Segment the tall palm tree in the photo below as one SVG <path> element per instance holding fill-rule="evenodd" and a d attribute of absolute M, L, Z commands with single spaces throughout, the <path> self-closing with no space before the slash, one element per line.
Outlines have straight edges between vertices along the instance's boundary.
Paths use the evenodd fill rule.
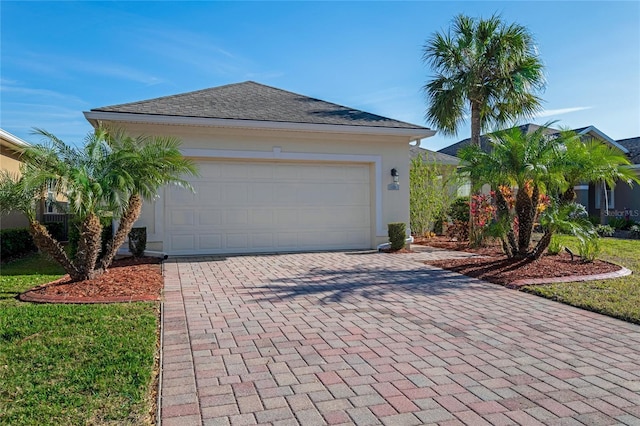
<path fill-rule="evenodd" d="M 516 24 L 506 24 L 497 14 L 488 19 L 476 19 L 461 14 L 455 17 L 449 31 L 445 33 L 436 32 L 425 44 L 422 58 L 435 72 L 434 78 L 424 86 L 428 101 L 426 119 L 445 135 L 455 135 L 469 115 L 471 119 L 471 144 L 480 146 L 480 132 L 533 114 L 540 109 L 541 99 L 534 94 L 545 87 L 544 67 L 540 59 L 531 33 L 523 26 Z"/>
<path fill-rule="evenodd" d="M 118 249 L 124 242 L 141 212 L 143 200 L 150 201 L 157 197 L 158 190 L 163 186 L 170 184 L 177 185 L 192 189 L 191 185 L 182 177 L 186 175 L 197 175 L 197 170 L 192 160 L 184 158 L 179 150 L 180 142 L 177 138 L 140 136 L 134 138 L 125 134 L 122 129 L 110 129 L 105 131 L 105 139 L 111 148 L 125 154 L 125 166 L 132 179 L 129 195 L 119 220 L 118 228 L 100 260 L 98 269 L 104 270 L 110 266 Z"/>

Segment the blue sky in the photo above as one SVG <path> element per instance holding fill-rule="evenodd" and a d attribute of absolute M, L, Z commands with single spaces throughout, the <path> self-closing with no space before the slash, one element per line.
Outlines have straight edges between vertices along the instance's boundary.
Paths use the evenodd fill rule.
<path fill-rule="evenodd" d="M 95 108 L 250 80 L 416 124 L 426 125 L 424 114 L 426 106 L 422 88 L 432 73 L 422 62 L 422 45 L 436 31 L 447 29 L 455 14 L 487 17 L 497 12 L 507 21 L 526 25 L 536 38 L 548 79 L 543 113 L 531 121 L 542 123 L 556 118 L 560 125 L 574 128 L 593 125 L 614 139 L 640 136 L 640 2 L 583 2 L 567 1 L 515 2 L 158 2 L 0 2 L 1 34 L 0 127 L 32 143 L 40 140 L 29 133 L 34 126 L 48 130 L 70 143 L 80 142 L 91 129 L 81 112 Z M 469 136 L 469 126 L 464 126 L 456 137 L 435 136 L 422 142 L 424 147 L 436 150 Z"/>

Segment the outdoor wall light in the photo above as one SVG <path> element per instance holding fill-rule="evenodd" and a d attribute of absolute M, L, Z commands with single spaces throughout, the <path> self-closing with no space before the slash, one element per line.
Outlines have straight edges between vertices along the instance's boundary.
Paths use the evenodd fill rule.
<path fill-rule="evenodd" d="M 392 168 L 391 171 L 391 175 L 395 184 L 398 184 L 399 182 L 399 174 L 396 168 Z"/>

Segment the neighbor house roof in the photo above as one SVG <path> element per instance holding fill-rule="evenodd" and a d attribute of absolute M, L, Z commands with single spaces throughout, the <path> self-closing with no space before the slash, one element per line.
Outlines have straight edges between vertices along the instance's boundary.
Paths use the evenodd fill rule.
<path fill-rule="evenodd" d="M 193 119 L 192 124 L 197 124 L 199 120 L 217 120 L 234 121 L 237 125 L 253 123 L 255 128 L 260 123 L 289 123 L 307 125 L 354 126 L 366 128 L 395 129 L 416 133 L 425 137 L 435 134 L 429 128 L 393 119 L 313 98 L 250 81 L 233 84 L 169 96 L 129 103 L 96 108 L 85 114 L 89 120 L 100 119 L 102 113 L 116 113 L 135 120 L 135 116 L 181 118 Z"/>
<path fill-rule="evenodd" d="M 439 152 L 436 152 L 412 145 L 409 150 L 411 159 L 421 156 L 427 160 L 433 161 L 440 165 L 445 165 L 458 166 L 460 163 L 460 159 L 456 157 Z"/>
<path fill-rule="evenodd" d="M 597 137 L 613 146 L 615 146 L 626 154 L 628 154 L 628 149 L 623 145 L 609 137 L 594 126 L 587 126 L 582 128 L 572 129 L 572 131 L 580 135 L 585 135 L 590 134 Z M 438 152 L 453 156 L 457 156 L 458 151 L 470 144 L 470 137 L 461 141 L 439 150 Z M 532 123 L 528 123 L 517 127 L 525 134 L 529 134 L 534 132 L 544 126 L 537 125 Z M 480 140 L 481 148 L 485 151 L 489 151 L 490 147 L 489 139 L 488 135 L 481 135 Z M 561 130 L 547 127 L 544 132 L 549 135 L 554 135 L 560 133 Z"/>
<path fill-rule="evenodd" d="M 625 139 L 617 140 L 617 143 L 625 147 L 629 151 L 627 155 L 633 164 L 640 164 L 640 137 L 635 137 L 633 138 L 629 138 Z"/>

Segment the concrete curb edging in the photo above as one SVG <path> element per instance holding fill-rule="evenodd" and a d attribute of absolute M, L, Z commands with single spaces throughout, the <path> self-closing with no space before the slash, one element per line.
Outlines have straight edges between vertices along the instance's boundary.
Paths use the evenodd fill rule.
<path fill-rule="evenodd" d="M 162 422 L 161 412 L 162 394 L 163 370 L 163 345 L 164 323 L 164 297 L 162 297 L 164 290 L 164 279 L 165 271 L 164 262 L 162 262 L 161 271 L 163 278 L 163 287 L 160 299 L 160 319 L 159 317 L 160 324 L 159 331 L 158 364 L 158 384 L 156 402 L 156 425 L 161 426 Z"/>
<path fill-rule="evenodd" d="M 527 279 L 517 280 L 505 286 L 514 289 L 518 289 L 521 287 L 529 285 L 539 285 L 559 283 L 578 282 L 582 282 L 617 278 L 627 276 L 632 274 L 632 271 L 622 266 L 621 269 L 617 271 L 599 274 L 577 276 L 579 275 L 560 277 Z"/>
<path fill-rule="evenodd" d="M 58 296 L 39 294 L 36 292 L 37 288 L 21 293 L 18 297 L 18 299 L 25 302 L 42 303 L 73 304 L 101 304 L 124 303 L 136 302 L 157 301 L 161 299 L 156 296 L 118 296 L 97 298 L 93 297 L 89 298 L 77 297 Z"/>

